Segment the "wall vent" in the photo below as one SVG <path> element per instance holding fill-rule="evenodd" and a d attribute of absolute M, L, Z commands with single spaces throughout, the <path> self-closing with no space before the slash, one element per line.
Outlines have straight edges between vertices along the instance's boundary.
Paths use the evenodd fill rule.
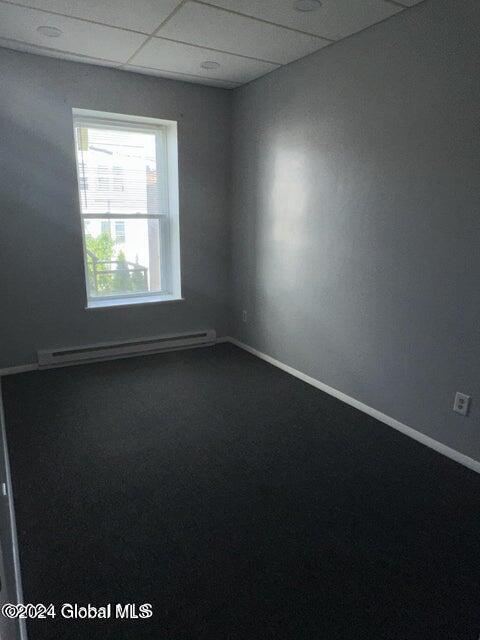
<path fill-rule="evenodd" d="M 102 360 L 107 360 L 145 354 L 204 346 L 210 346 L 216 343 L 216 332 L 212 329 L 197 332 L 174 334 L 110 343 L 103 343 L 79 347 L 73 347 L 61 349 L 37 351 L 39 368 L 45 368 L 63 365 Z"/>

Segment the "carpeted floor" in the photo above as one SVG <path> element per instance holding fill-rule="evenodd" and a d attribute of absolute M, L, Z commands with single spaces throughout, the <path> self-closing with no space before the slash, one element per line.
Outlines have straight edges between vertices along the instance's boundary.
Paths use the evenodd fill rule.
<path fill-rule="evenodd" d="M 480 629 L 480 476 L 229 344 L 209 348 L 11 376 L 2 380 L 10 452 L 25 600 L 34 603 L 153 603 L 154 616 L 149 620 L 73 622 L 61 619 L 28 622 L 29 640 L 264 640 L 477 640 Z"/>

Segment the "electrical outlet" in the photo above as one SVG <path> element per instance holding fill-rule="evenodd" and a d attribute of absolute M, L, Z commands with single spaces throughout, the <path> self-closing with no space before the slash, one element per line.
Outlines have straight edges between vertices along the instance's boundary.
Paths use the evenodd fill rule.
<path fill-rule="evenodd" d="M 247 310 L 243 310 L 242 313 L 242 322 L 247 324 L 248 316 Z"/>
<path fill-rule="evenodd" d="M 470 401 L 470 396 L 459 392 L 456 392 L 455 399 L 453 409 L 456 412 L 464 416 L 468 414 L 469 405 Z"/>

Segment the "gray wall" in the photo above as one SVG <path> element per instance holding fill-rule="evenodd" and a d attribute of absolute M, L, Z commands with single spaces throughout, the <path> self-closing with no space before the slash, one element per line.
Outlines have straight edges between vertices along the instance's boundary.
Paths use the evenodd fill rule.
<path fill-rule="evenodd" d="M 227 327 L 228 215 L 231 93 L 227 91 L 36 56 L 0 49 L 0 270 L 2 282 L 0 324 L 0 368 L 34 362 L 38 348 L 78 345 L 101 341 L 212 327 L 222 336 Z M 78 208 L 71 107 L 78 107 L 178 120 L 182 266 L 184 303 L 150 304 L 130 308 L 86 311 L 80 221 Z"/>
<path fill-rule="evenodd" d="M 0 368 L 34 361 L 36 349 L 214 326 L 220 335 L 229 332 L 253 346 L 474 458 L 480 458 L 480 363 L 479 138 L 478 130 L 480 5 L 474 0 L 427 0 L 415 8 L 232 92 L 0 50 L 0 265 L 3 311 L 0 315 Z M 71 106 L 179 120 L 182 265 L 185 302 L 86 312 L 71 117 Z M 459 417 L 450 410 L 456 389 L 474 396 L 470 418 Z M 229 158 L 233 157 L 232 212 L 229 208 Z M 248 324 L 241 323 L 241 309 L 249 310 Z M 232 97 L 234 149 L 230 149 Z"/>
<path fill-rule="evenodd" d="M 477 0 L 427 0 L 415 8 L 235 91 L 233 153 L 233 313 L 236 337 L 274 357 L 474 458 L 480 458 L 480 285 L 479 110 L 480 98 L 480 5 Z M 474 396 L 470 418 L 460 417 L 451 410 L 456 389 Z M 249 310 L 248 324 L 241 323 L 241 309 Z"/>

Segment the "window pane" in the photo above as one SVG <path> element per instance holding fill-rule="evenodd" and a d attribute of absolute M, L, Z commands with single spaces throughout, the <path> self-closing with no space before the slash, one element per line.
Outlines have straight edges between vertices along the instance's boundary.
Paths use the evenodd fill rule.
<path fill-rule="evenodd" d="M 116 221 L 115 224 L 115 240 L 116 244 L 121 244 L 125 242 L 125 223 L 122 219 L 121 221 Z"/>
<path fill-rule="evenodd" d="M 76 138 L 81 208 L 82 214 L 141 214 L 156 215 L 168 213 L 167 182 L 167 174 L 164 131 L 160 129 L 154 132 L 136 131 L 91 126 L 76 126 Z"/>
<path fill-rule="evenodd" d="M 162 291 L 160 224 L 160 219 L 142 219 L 104 220 L 100 219 L 84 219 L 84 226 L 89 297 L 128 295 L 138 293 L 157 292 Z M 113 227 L 115 235 L 110 234 Z"/>

